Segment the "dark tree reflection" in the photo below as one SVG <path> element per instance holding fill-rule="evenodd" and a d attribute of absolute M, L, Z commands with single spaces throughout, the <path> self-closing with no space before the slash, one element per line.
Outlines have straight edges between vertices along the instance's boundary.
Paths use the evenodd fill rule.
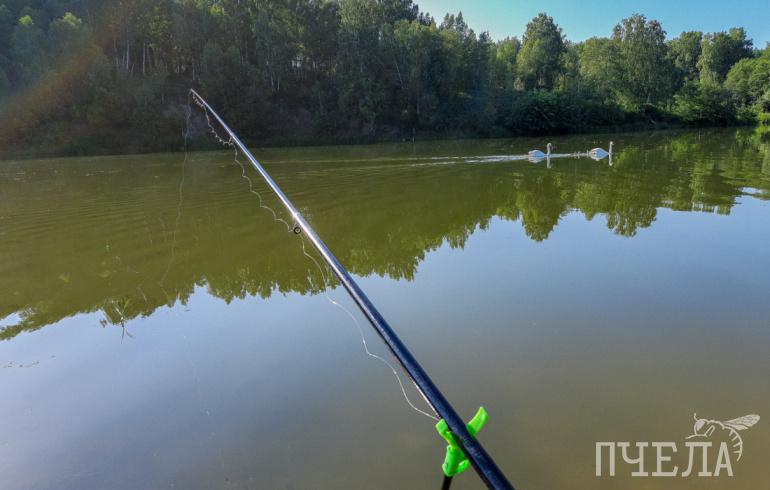
<path fill-rule="evenodd" d="M 187 302 L 197 286 L 228 302 L 242 297 L 292 293 L 316 294 L 325 287 L 320 271 L 303 255 L 300 239 L 272 220 L 271 214 L 261 208 L 227 153 L 198 153 L 188 159 L 180 202 L 181 155 L 173 155 L 0 163 L 0 319 L 15 313 L 22 319 L 0 330 L 2 340 L 82 312 L 100 312 L 107 324 L 124 325 L 127 320 L 152 314 L 159 307 Z M 426 254 L 444 245 L 461 249 L 477 229 L 487 227 L 493 218 L 519 223 L 531 240 L 546 241 L 565 213 L 580 212 L 588 219 L 603 217 L 612 233 L 628 237 L 654 224 L 659 209 L 728 214 L 738 198 L 748 193 L 760 199 L 770 199 L 770 142 L 765 134 L 748 130 L 624 135 L 617 137 L 613 163 L 568 159 L 555 160 L 551 167 L 521 161 L 486 164 L 458 163 L 464 158 L 470 163 L 480 155 L 509 154 L 529 142 L 461 142 L 395 146 L 265 151 L 271 172 L 352 273 L 411 280 Z M 579 150 L 589 146 L 597 137 L 564 138 L 560 146 Z M 276 206 L 275 200 L 257 183 L 267 205 Z"/>

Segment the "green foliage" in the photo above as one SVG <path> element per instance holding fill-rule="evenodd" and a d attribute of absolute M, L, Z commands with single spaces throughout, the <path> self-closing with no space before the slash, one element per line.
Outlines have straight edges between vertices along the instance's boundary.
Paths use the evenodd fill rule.
<path fill-rule="evenodd" d="M 770 109 L 770 105 L 766 105 L 766 101 L 770 100 L 770 48 L 766 48 L 758 58 L 743 58 L 733 65 L 727 75 L 724 85 L 729 92 L 741 112 L 746 115 L 742 119 L 751 119 L 759 112 Z"/>
<path fill-rule="evenodd" d="M 7 57 L 8 55 L 8 49 L 10 45 L 14 21 L 13 15 L 9 9 L 4 4 L 0 4 L 0 56 Z"/>
<path fill-rule="evenodd" d="M 698 62 L 701 78 L 722 83 L 731 67 L 741 59 L 751 56 L 753 42 L 747 38 L 743 28 L 733 28 L 726 32 L 721 32 L 705 34 L 702 43 L 702 53 Z"/>
<path fill-rule="evenodd" d="M 734 113 L 727 90 L 715 82 L 708 80 L 687 82 L 683 88 L 675 97 L 675 114 L 685 122 L 699 124 L 728 124 L 734 120 Z"/>
<path fill-rule="evenodd" d="M 606 100 L 611 99 L 616 91 L 620 89 L 621 69 L 619 47 L 619 43 L 613 39 L 593 37 L 587 40 L 578 47 L 578 54 L 579 74 L 585 82 Z"/>
<path fill-rule="evenodd" d="M 383 79 L 379 76 L 378 68 L 383 62 L 380 58 L 381 52 L 379 43 L 380 25 L 378 13 L 378 4 L 373 0 L 341 0 L 340 5 L 339 56 L 338 60 L 337 83 L 340 111 L 352 117 L 352 121 L 359 121 L 364 124 L 366 133 L 373 133 L 376 129 L 376 124 L 379 110 L 384 107 L 385 88 Z"/>
<path fill-rule="evenodd" d="M 738 61 L 730 70 L 724 85 L 731 93 L 735 101 L 740 105 L 748 105 L 757 96 L 751 88 L 750 80 L 755 70 L 758 60 L 745 58 Z"/>
<path fill-rule="evenodd" d="M 5 71 L 0 67 L 0 100 L 2 100 L 2 97 L 6 96 L 8 92 L 11 87 L 11 84 Z"/>
<path fill-rule="evenodd" d="M 648 21 L 644 15 L 635 14 L 615 25 L 612 38 L 618 45 L 618 60 L 620 64 L 618 90 L 622 97 L 621 101 L 631 109 L 638 110 L 644 106 L 658 102 L 668 96 L 672 89 L 672 72 L 665 42 L 666 33 L 659 22 L 655 20 Z"/>
<path fill-rule="evenodd" d="M 764 93 L 759 99 L 756 104 L 757 110 L 765 113 L 770 112 L 770 88 L 764 92 Z"/>
<path fill-rule="evenodd" d="M 501 89 L 514 86 L 517 76 L 517 71 L 516 60 L 521 47 L 521 42 L 515 37 L 510 37 L 498 42 L 491 47 L 490 51 L 491 55 L 490 68 L 490 82 L 493 87 Z"/>
<path fill-rule="evenodd" d="M 562 68 L 565 48 L 564 38 L 561 28 L 556 25 L 551 17 L 544 13 L 540 13 L 527 25 L 522 44 L 517 60 L 520 76 L 525 89 L 552 89 Z"/>
<path fill-rule="evenodd" d="M 20 83 L 30 83 L 41 75 L 45 68 L 46 61 L 44 57 L 45 49 L 45 34 L 43 30 L 36 26 L 30 15 L 24 15 L 19 20 L 11 35 L 11 48 L 10 55 L 14 62 L 14 67 Z"/>
<path fill-rule="evenodd" d="M 554 20 L 543 12 L 530 21 L 521 41 L 514 36 L 494 43 L 486 32 L 475 32 L 460 13 L 445 15 L 439 25 L 411 0 L 58 0 L 6 0 L 0 4 L 0 147 L 58 146 L 69 151 L 164 150 L 177 149 L 188 87 L 199 88 L 245 136 L 263 144 L 465 135 L 498 136 L 552 132 L 586 131 L 605 126 L 649 126 L 651 122 L 710 124 L 755 120 L 758 114 L 770 111 L 770 50 L 752 54 L 752 43 L 738 27 L 722 33 L 685 32 L 669 41 L 660 23 L 637 14 L 621 21 L 609 37 L 596 37 L 580 43 L 569 43 Z"/>
<path fill-rule="evenodd" d="M 436 124 L 439 94 L 436 82 L 441 76 L 441 66 L 435 62 L 441 55 L 441 39 L 435 24 L 425 25 L 416 21 L 401 20 L 395 24 L 392 34 L 392 53 L 397 75 L 393 89 L 395 93 L 396 110 L 401 121 L 405 126 L 415 128 Z"/>
<path fill-rule="evenodd" d="M 702 50 L 701 46 L 703 35 L 701 31 L 691 31 L 687 32 L 682 32 L 679 37 L 672 39 L 668 44 L 668 49 L 669 55 L 678 73 L 677 87 L 679 87 L 685 82 L 699 78 L 698 60 L 700 59 Z"/>
<path fill-rule="evenodd" d="M 56 59 L 72 50 L 83 49 L 88 42 L 90 33 L 81 20 L 69 11 L 60 18 L 53 20 L 49 26 L 47 36 L 49 55 L 50 59 Z"/>

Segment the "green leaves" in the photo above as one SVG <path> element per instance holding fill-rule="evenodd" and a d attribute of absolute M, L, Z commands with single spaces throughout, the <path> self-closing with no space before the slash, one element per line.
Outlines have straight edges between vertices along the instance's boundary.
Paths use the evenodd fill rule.
<path fill-rule="evenodd" d="M 544 13 L 539 13 L 527 26 L 523 39 L 522 46 L 517 59 L 518 70 L 525 89 L 534 89 L 539 88 L 549 90 L 553 88 L 557 77 L 561 73 L 563 61 L 562 57 L 565 50 L 564 38 L 561 28 L 556 25 L 551 17 Z"/>
<path fill-rule="evenodd" d="M 735 112 L 730 100 L 728 92 L 718 83 L 708 80 L 688 82 L 679 93 L 675 95 L 674 113 L 685 122 L 700 124 L 711 124 L 715 123 L 724 124 L 731 122 L 735 119 Z"/>
<path fill-rule="evenodd" d="M 733 28 L 728 32 L 717 32 L 704 35 L 702 43 L 702 53 L 697 65 L 701 72 L 701 78 L 722 83 L 731 67 L 741 59 L 751 56 L 753 43 L 747 38 L 743 28 Z"/>
<path fill-rule="evenodd" d="M 618 87 L 620 93 L 624 96 L 622 100 L 629 105 L 629 109 L 638 110 L 645 104 L 655 103 L 669 95 L 673 85 L 671 64 L 668 57 L 665 42 L 666 33 L 659 22 L 655 20 L 647 20 L 644 15 L 635 14 L 615 25 L 612 38 L 618 45 L 620 69 L 618 73 L 619 79 Z"/>
<path fill-rule="evenodd" d="M 410 0 L 81 0 L 76 2 L 17 0 L 0 4 L 0 125 L 0 142 L 29 147 L 54 139 L 79 152 L 99 144 L 101 149 L 169 150 L 179 148 L 179 120 L 188 87 L 199 87 L 251 141 L 266 144 L 340 140 L 403 139 L 422 136 L 505 136 L 524 133 L 584 131 L 601 126 L 644 125 L 663 120 L 697 124 L 754 118 L 759 111 L 770 111 L 770 54 L 754 52 L 742 28 L 717 33 L 685 32 L 669 41 L 661 24 L 637 13 L 621 20 L 610 34 L 577 43 L 568 42 L 555 20 L 543 12 L 530 21 L 522 37 L 493 41 L 486 32 L 475 31 L 460 13 L 447 14 L 439 24 Z"/>

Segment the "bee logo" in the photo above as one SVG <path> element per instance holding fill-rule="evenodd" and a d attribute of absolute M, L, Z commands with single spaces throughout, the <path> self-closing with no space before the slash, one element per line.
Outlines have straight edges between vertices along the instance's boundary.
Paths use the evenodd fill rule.
<path fill-rule="evenodd" d="M 705 437 L 710 438 L 718 430 L 727 432 L 732 443 L 732 450 L 736 457 L 736 461 L 739 461 L 743 452 L 743 440 L 739 432 L 747 429 L 755 425 L 760 419 L 760 415 L 751 414 L 726 421 L 721 421 L 699 418 L 694 413 L 693 417 L 695 421 L 693 429 L 693 434 L 686 438 L 689 439 L 696 437 Z"/>

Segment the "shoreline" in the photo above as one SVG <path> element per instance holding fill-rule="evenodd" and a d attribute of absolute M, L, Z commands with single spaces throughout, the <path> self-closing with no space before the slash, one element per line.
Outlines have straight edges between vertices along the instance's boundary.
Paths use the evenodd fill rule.
<path fill-rule="evenodd" d="M 665 122 L 652 125 L 631 124 L 621 126 L 597 127 L 585 131 L 553 132 L 530 134 L 525 133 L 508 135 L 498 134 L 483 135 L 466 133 L 418 133 L 412 139 L 392 135 L 327 138 L 285 139 L 273 138 L 257 142 L 244 137 L 246 145 L 250 148 L 266 150 L 300 148 L 348 147 L 387 144 L 426 143 L 444 141 L 465 141 L 476 140 L 483 141 L 506 140 L 521 138 L 559 137 L 615 134 L 652 133 L 670 131 L 708 130 L 761 128 L 763 124 L 698 125 Z M 91 151 L 68 151 L 60 147 L 41 150 L 28 150 L 0 149 L 0 161 L 11 161 L 61 158 L 118 156 L 184 153 L 183 140 L 181 139 L 177 148 L 165 147 L 148 147 L 144 149 L 128 146 L 123 148 L 115 147 L 95 148 Z M 195 135 L 189 152 L 198 152 L 227 150 L 220 145 L 208 139 L 206 135 Z"/>

